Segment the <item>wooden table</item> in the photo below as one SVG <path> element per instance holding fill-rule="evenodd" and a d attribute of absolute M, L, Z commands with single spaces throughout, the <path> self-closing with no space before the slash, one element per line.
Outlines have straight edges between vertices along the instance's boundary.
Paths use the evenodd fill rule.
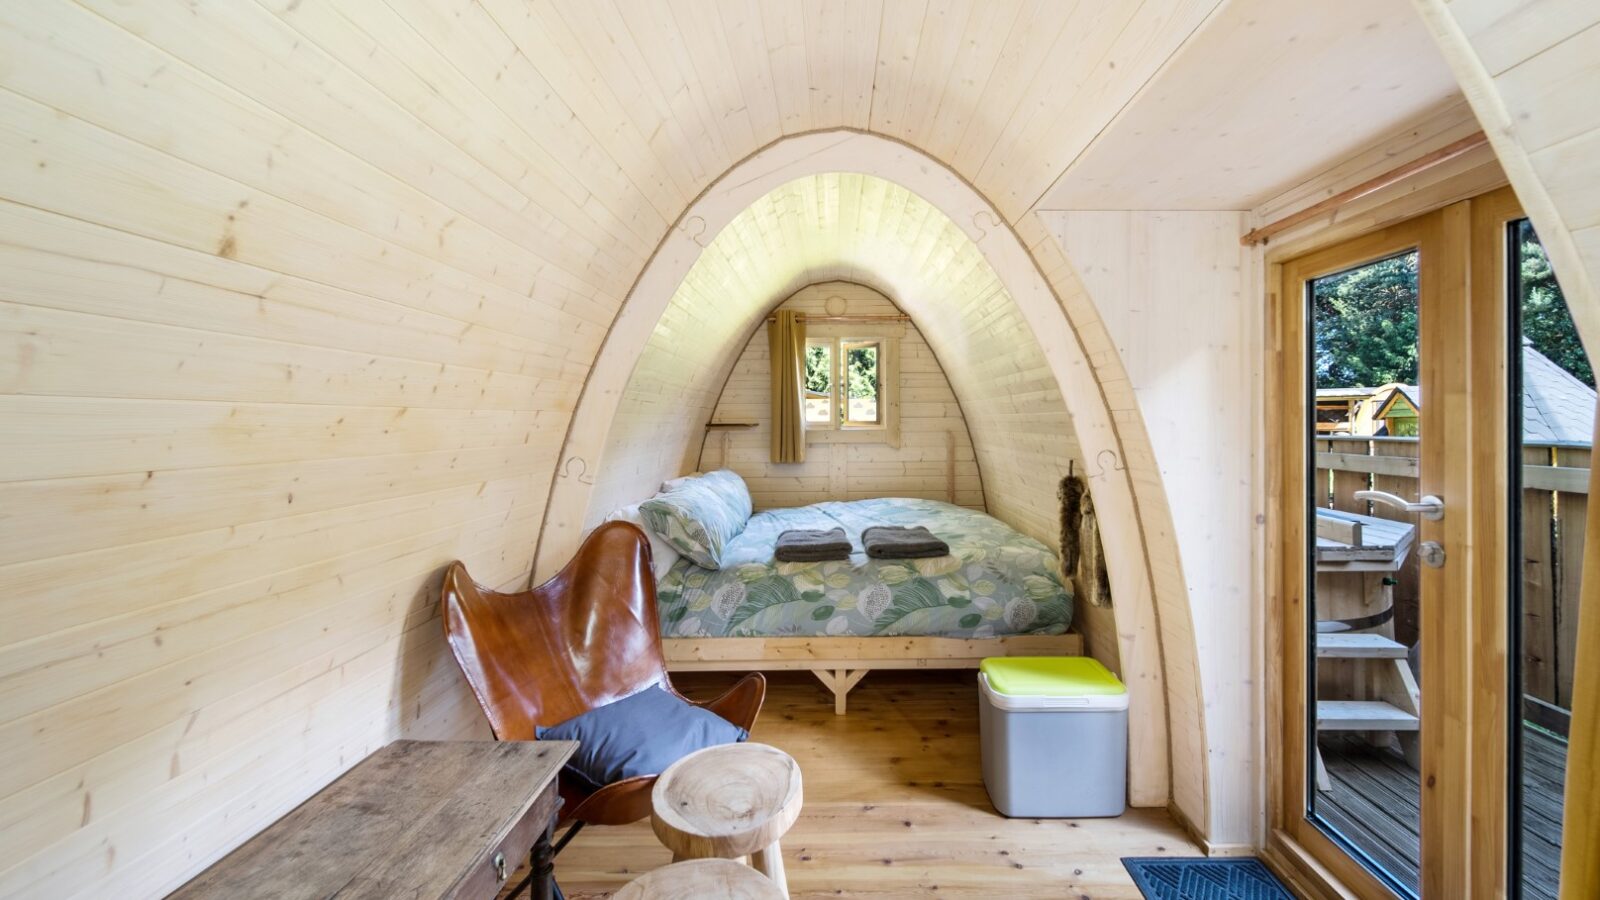
<path fill-rule="evenodd" d="M 734 743 L 697 750 L 674 763 L 661 774 L 652 789 L 652 827 L 659 840 L 674 853 L 674 862 L 710 858 L 739 859 L 749 856 L 752 867 L 775 884 L 783 898 L 788 896 L 780 839 L 797 820 L 803 803 L 801 774 L 796 760 L 777 748 L 757 743 Z"/>
<path fill-rule="evenodd" d="M 557 793 L 558 772 L 578 746 L 576 742 L 433 742 L 399 741 L 381 749 L 171 895 L 171 899 L 224 898 L 231 900 L 290 900 L 382 898 L 449 898 L 493 900 L 526 853 L 532 870 L 534 899 L 547 900 L 553 895 L 551 833 L 561 802 Z"/>
<path fill-rule="evenodd" d="M 1408 523 L 1337 510 L 1320 508 L 1316 512 L 1317 537 L 1316 566 L 1317 572 L 1395 572 L 1403 566 L 1414 539 L 1415 527 Z"/>
<path fill-rule="evenodd" d="M 654 870 L 630 882 L 612 896 L 612 900 L 784 900 L 786 894 L 766 876 L 738 862 L 717 858 L 707 858 L 680 862 Z"/>
<path fill-rule="evenodd" d="M 1316 515 L 1317 538 L 1316 557 L 1316 614 L 1319 622 L 1368 619 L 1388 613 L 1393 608 L 1393 576 L 1405 566 L 1417 530 L 1408 523 L 1330 509 L 1318 509 Z M 1381 628 L 1383 634 L 1393 636 L 1392 625 Z"/>

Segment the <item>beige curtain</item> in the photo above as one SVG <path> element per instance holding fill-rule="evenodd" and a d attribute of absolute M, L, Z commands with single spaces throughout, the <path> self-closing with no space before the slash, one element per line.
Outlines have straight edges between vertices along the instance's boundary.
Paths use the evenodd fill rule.
<path fill-rule="evenodd" d="M 768 328 L 771 365 L 771 407 L 773 424 L 772 433 L 771 461 L 775 463 L 803 463 L 805 456 L 805 431 L 803 409 L 805 373 L 806 339 L 804 322 L 795 310 L 780 310 Z"/>

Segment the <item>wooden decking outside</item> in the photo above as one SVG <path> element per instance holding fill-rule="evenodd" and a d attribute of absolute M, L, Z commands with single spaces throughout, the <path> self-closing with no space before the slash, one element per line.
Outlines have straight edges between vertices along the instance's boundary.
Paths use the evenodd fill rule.
<path fill-rule="evenodd" d="M 1317 794 L 1316 811 L 1326 823 L 1364 851 L 1402 883 L 1417 891 L 1420 822 L 1418 773 L 1395 751 L 1376 749 L 1354 735 L 1325 734 L 1318 738 L 1333 790 Z M 1555 900 L 1559 867 L 1566 743 L 1536 728 L 1524 728 L 1525 739 L 1523 821 L 1523 897 L 1529 900 Z"/>
<path fill-rule="evenodd" d="M 781 842 L 790 890 L 796 900 L 830 898 L 1094 898 L 1100 900 L 1134 900 L 1141 897 L 1119 860 L 1123 856 L 1204 855 L 1162 809 L 1133 810 L 1113 819 L 1006 819 L 993 810 L 981 780 L 976 682 L 973 672 L 874 671 L 852 692 L 848 716 L 835 716 L 830 696 L 808 672 L 771 672 L 769 694 L 751 739 L 781 747 L 799 761 L 805 782 L 802 816 Z M 646 820 L 627 826 L 585 829 L 556 860 L 556 877 L 570 900 L 604 898 L 638 875 L 671 861 Z M 674 683 L 692 698 L 714 695 L 735 677 L 714 672 L 675 675 Z"/>

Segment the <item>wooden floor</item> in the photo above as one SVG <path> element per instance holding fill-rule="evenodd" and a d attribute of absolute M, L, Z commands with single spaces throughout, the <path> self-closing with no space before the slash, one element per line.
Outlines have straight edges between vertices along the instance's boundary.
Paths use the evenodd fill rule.
<path fill-rule="evenodd" d="M 835 717 L 831 699 L 808 673 L 782 673 L 772 676 L 767 701 L 752 738 L 791 752 L 802 766 L 805 800 L 802 816 L 782 844 L 792 897 L 1095 898 L 1140 898 L 1119 860 L 1122 856 L 1201 855 L 1163 810 L 1137 810 L 1117 819 L 1007 820 L 993 810 L 981 782 L 975 681 L 972 672 L 872 672 L 850 695 L 849 716 Z M 670 862 L 645 821 L 625 827 L 587 829 L 557 859 L 557 879 L 571 900 L 604 897 L 640 873 Z M 690 697 L 712 696 L 733 679 L 719 675 L 680 676 L 675 683 Z"/>
<path fill-rule="evenodd" d="M 1334 790 L 1318 794 L 1316 811 L 1335 829 L 1369 854 L 1381 865 L 1415 892 L 1418 882 L 1417 863 L 1420 837 L 1419 776 L 1397 753 L 1376 749 L 1353 736 L 1324 734 L 1319 741 Z M 1525 728 L 1525 744 L 1523 897 L 1532 900 L 1555 899 L 1558 878 L 1566 745 L 1535 728 Z"/>

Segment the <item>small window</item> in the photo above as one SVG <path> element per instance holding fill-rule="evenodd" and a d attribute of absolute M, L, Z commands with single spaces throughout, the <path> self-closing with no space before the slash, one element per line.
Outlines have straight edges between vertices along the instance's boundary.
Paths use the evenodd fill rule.
<path fill-rule="evenodd" d="M 804 377 L 804 419 L 809 441 L 819 443 L 886 443 L 899 448 L 900 436 L 897 407 L 898 341 L 894 335 L 846 337 L 850 332 L 823 327 L 807 338 Z"/>
<path fill-rule="evenodd" d="M 1330 433 L 1348 429 L 1348 424 L 1351 418 L 1348 401 L 1340 400 L 1338 401 L 1318 401 L 1316 408 L 1316 415 L 1317 431 L 1321 433 Z"/>
<path fill-rule="evenodd" d="M 805 417 L 807 424 L 827 426 L 833 421 L 833 341 L 809 341 L 806 350 L 805 395 Z"/>
<path fill-rule="evenodd" d="M 844 368 L 841 379 L 846 395 L 840 409 L 842 427 L 877 427 L 882 425 L 882 406 L 880 402 L 882 386 L 880 371 L 881 341 L 843 340 L 841 345 Z"/>

